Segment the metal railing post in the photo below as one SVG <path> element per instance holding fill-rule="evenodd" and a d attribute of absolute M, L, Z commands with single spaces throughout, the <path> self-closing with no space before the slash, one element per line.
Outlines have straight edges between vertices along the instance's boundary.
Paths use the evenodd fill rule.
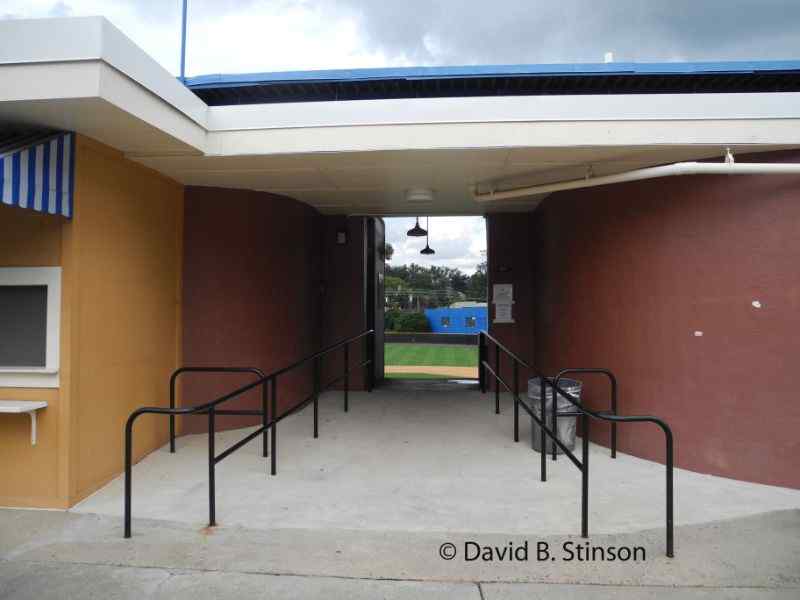
<path fill-rule="evenodd" d="M 267 383 L 265 380 L 262 384 L 262 426 L 264 429 L 262 440 L 262 456 L 266 458 L 269 454 L 268 449 L 268 437 L 269 439 L 267 424 L 268 426 L 268 392 Z"/>
<path fill-rule="evenodd" d="M 552 418 L 552 432 L 558 437 L 557 422 L 558 388 L 557 379 L 553 386 Z M 555 461 L 557 460 L 557 445 L 553 441 L 552 450 L 552 460 Z"/>
<path fill-rule="evenodd" d="M 483 356 L 484 386 L 491 372 L 496 382 L 496 408 L 499 408 L 499 388 L 501 384 L 509 391 L 514 393 L 515 407 L 515 439 L 518 439 L 518 409 L 523 408 L 540 427 L 542 448 L 541 457 L 541 479 L 546 482 L 546 442 L 548 435 L 582 473 L 582 536 L 588 536 L 590 418 L 611 422 L 613 426 L 621 422 L 646 422 L 657 424 L 665 434 L 666 516 L 666 555 L 674 558 L 674 439 L 669 425 L 656 416 L 617 416 L 617 384 L 613 373 L 607 369 L 569 369 L 561 371 L 553 380 L 540 375 L 540 415 L 526 402 L 521 401 L 519 395 L 519 367 L 522 366 L 536 374 L 536 369 L 515 354 L 486 332 L 482 332 L 479 342 Z M 312 401 L 318 401 L 320 393 L 342 378 L 335 379 L 323 388 L 321 384 L 321 357 L 345 345 L 346 367 L 344 376 L 347 382 L 349 369 L 348 340 L 329 347 L 267 377 L 260 370 L 252 368 L 184 367 L 174 372 L 171 378 L 170 401 L 174 404 L 174 380 L 180 372 L 252 372 L 259 375 L 259 379 L 206 404 L 181 408 L 149 406 L 140 407 L 129 415 L 125 427 L 124 537 L 129 539 L 132 534 L 132 489 L 133 427 L 136 419 L 143 414 L 176 415 L 208 414 L 209 510 L 209 526 L 215 526 L 215 465 L 240 448 L 263 433 L 264 452 L 267 444 L 267 429 L 272 429 L 271 446 L 271 474 L 277 474 L 277 444 L 276 427 L 279 420 L 304 408 Z M 569 393 L 558 388 L 561 376 L 572 373 L 603 373 L 611 380 L 612 411 L 591 411 Z M 278 376 L 310 361 L 314 362 L 314 394 L 292 409 L 278 417 L 277 388 Z M 215 454 L 215 419 L 217 415 L 262 415 L 262 427 L 228 448 L 219 455 Z M 559 393 L 578 409 L 569 414 L 582 415 L 582 462 L 558 439 L 557 426 Z M 262 410 L 217 410 L 217 406 L 254 389 L 262 385 Z M 499 373 L 501 349 L 512 361 L 514 381 L 510 386 Z M 553 431 L 548 428 L 546 409 L 547 385 L 553 387 Z M 495 345 L 495 373 L 488 360 L 489 340 Z M 616 431 L 612 428 L 612 458 L 616 453 Z M 374 331 L 367 331 L 354 337 L 350 341 L 373 335 Z M 315 404 L 315 435 L 318 422 L 318 411 Z M 272 399 L 267 411 L 267 395 Z M 360 364 L 367 366 L 373 361 L 367 360 Z"/>
<path fill-rule="evenodd" d="M 540 479 L 543 483 L 547 478 L 546 453 L 547 455 L 546 446 L 546 416 L 545 405 L 546 393 L 545 378 L 543 374 L 540 377 L 540 442 L 541 446 L 540 451 Z"/>
<path fill-rule="evenodd" d="M 271 475 L 276 475 L 277 471 L 277 433 L 276 429 L 277 423 L 277 376 L 275 376 L 270 380 L 271 384 L 270 405 L 271 403 L 270 414 L 270 418 L 272 422 L 271 429 Z"/>
<path fill-rule="evenodd" d="M 176 386 L 178 377 L 185 373 L 252 373 L 261 378 L 265 377 L 264 373 L 260 369 L 253 367 L 221 367 L 210 366 L 206 367 L 181 367 L 177 369 L 171 374 L 169 382 L 169 408 L 174 411 L 176 407 Z M 176 415 L 172 413 L 169 414 L 169 441 L 170 453 L 175 453 L 176 449 Z"/>
<path fill-rule="evenodd" d="M 484 364 L 487 359 L 484 333 L 481 331 L 478 336 L 479 362 L 479 387 L 482 394 L 486 394 L 486 373 Z"/>
<path fill-rule="evenodd" d="M 589 416 L 585 414 L 582 417 L 582 483 L 582 515 L 581 536 L 584 538 L 588 537 L 588 513 L 589 491 Z"/>
<path fill-rule="evenodd" d="M 169 415 L 169 426 L 170 448 L 170 453 L 175 453 L 175 415 Z M 170 378 L 170 409 L 175 409 L 175 383 L 176 375 L 174 372 Z"/>
<path fill-rule="evenodd" d="M 667 427 L 662 425 L 666 438 L 666 522 L 666 553 L 668 557 L 674 557 L 674 540 L 673 499 L 673 438 L 671 430 Z"/>
<path fill-rule="evenodd" d="M 617 383 L 616 378 L 612 375 L 610 376 L 611 382 L 612 395 L 611 398 L 612 404 L 611 408 L 613 415 L 617 416 Z M 612 459 L 616 458 L 617 450 L 617 422 L 612 422 L 611 427 L 611 457 Z"/>
<path fill-rule="evenodd" d="M 500 348 L 498 344 L 495 344 L 495 374 L 496 372 L 495 381 L 495 414 L 500 414 L 500 386 L 499 377 L 501 376 L 500 371 Z"/>
<path fill-rule="evenodd" d="M 132 488 L 132 429 L 135 418 L 132 414 L 126 422 L 125 433 L 125 488 L 124 492 L 125 496 L 124 501 L 124 538 L 131 538 Z"/>
<path fill-rule="evenodd" d="M 554 380 L 554 384 L 557 388 L 562 377 L 568 374 L 586 373 L 593 374 L 602 374 L 607 378 L 610 384 L 611 396 L 611 410 L 606 412 L 615 417 L 617 416 L 617 382 L 616 377 L 610 370 L 603 368 L 577 368 L 575 369 L 565 369 L 559 372 Z M 609 419 L 611 423 L 611 458 L 616 458 L 617 450 L 617 421 Z M 567 399 L 572 401 L 569 394 L 565 393 L 557 392 Z M 577 404 L 581 404 L 578 399 Z M 555 461 L 555 452 L 553 457 Z"/>
<path fill-rule="evenodd" d="M 211 406 L 208 412 L 208 463 L 209 475 L 209 527 L 216 525 L 215 512 L 215 407 Z"/>
<path fill-rule="evenodd" d="M 349 343 L 346 343 L 344 347 L 344 361 L 345 365 L 344 380 L 344 411 L 347 412 L 349 411 Z"/>
<path fill-rule="evenodd" d="M 666 556 L 674 558 L 674 437 L 668 424 L 655 416 L 618 416 L 617 411 L 617 383 L 614 375 L 609 369 L 584 368 L 563 370 L 553 380 L 540 375 L 540 409 L 538 417 L 534 408 L 526 402 L 518 402 L 538 425 L 541 432 L 541 480 L 546 482 L 547 454 L 546 440 L 550 437 L 554 446 L 558 446 L 577 468 L 581 469 L 581 537 L 588 537 L 590 463 L 589 459 L 590 429 L 590 418 L 612 422 L 612 458 L 616 458 L 616 424 L 621 423 L 639 423 L 646 422 L 657 424 L 665 434 L 666 456 Z M 601 373 L 607 376 L 611 383 L 611 411 L 594 411 L 586 408 L 581 401 L 569 393 L 558 388 L 559 380 L 568 373 Z M 485 347 L 486 357 L 485 365 L 486 377 L 491 373 L 497 386 L 496 395 L 500 384 L 514 392 L 515 400 L 519 399 L 519 388 L 517 370 L 519 364 L 535 373 L 535 369 L 486 332 L 480 332 L 487 342 Z M 582 417 L 582 461 L 558 438 L 557 428 L 559 394 L 577 408 L 568 412 Z M 507 354 L 514 363 L 514 382 L 511 388 L 499 374 L 499 349 Z M 553 430 L 548 430 L 548 416 L 546 410 L 546 393 L 548 384 L 553 388 Z M 495 373 L 488 361 L 488 341 L 495 345 Z"/>
<path fill-rule="evenodd" d="M 216 525 L 216 483 L 215 474 L 216 464 L 256 438 L 262 435 L 262 454 L 266 457 L 270 453 L 267 445 L 271 445 L 271 475 L 277 475 L 277 425 L 278 421 L 304 408 L 311 402 L 315 401 L 315 438 L 318 434 L 318 403 L 321 393 L 339 381 L 340 377 L 323 386 L 321 377 L 322 357 L 345 345 L 346 364 L 345 377 L 349 379 L 349 343 L 374 334 L 371 329 L 345 340 L 337 343 L 266 376 L 260 369 L 249 367 L 181 367 L 175 370 L 170 377 L 170 407 L 142 406 L 133 411 L 126 421 L 124 435 L 125 439 L 124 458 L 124 536 L 129 539 L 132 534 L 132 474 L 133 452 L 133 427 L 136 419 L 143 414 L 166 415 L 172 419 L 176 416 L 208 414 L 208 467 L 209 481 L 208 492 L 209 514 L 209 527 Z M 254 381 L 205 404 L 179 408 L 175 407 L 175 382 L 180 374 L 189 372 L 252 373 L 258 375 L 258 380 Z M 314 393 L 299 404 L 282 415 L 278 415 L 277 377 L 311 361 L 314 362 L 315 380 Z M 216 419 L 217 415 L 245 415 L 262 417 L 262 426 L 217 455 L 215 449 Z M 218 408 L 221 404 L 260 387 L 262 391 L 261 410 Z M 173 452 L 175 430 L 174 425 L 170 429 L 170 448 Z M 373 364 L 373 360 L 368 360 L 358 366 Z M 269 434 L 272 429 L 271 444 Z M 371 386 L 369 376 L 366 380 Z M 349 380 L 346 387 L 349 392 Z"/>
<path fill-rule="evenodd" d="M 320 359 L 315 359 L 313 362 L 313 391 L 314 395 L 313 404 L 313 436 L 315 439 L 319 437 L 318 417 L 319 411 L 318 403 L 319 405 L 320 373 Z"/>
<path fill-rule="evenodd" d="M 514 393 L 514 441 L 519 443 L 519 375 L 518 362 L 513 360 Z"/>

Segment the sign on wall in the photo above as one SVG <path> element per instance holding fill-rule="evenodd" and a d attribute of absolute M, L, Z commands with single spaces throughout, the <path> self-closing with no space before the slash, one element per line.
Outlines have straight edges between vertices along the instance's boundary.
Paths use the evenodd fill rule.
<path fill-rule="evenodd" d="M 492 301 L 495 308 L 494 323 L 514 323 L 512 307 L 514 302 L 513 297 L 513 284 L 494 284 L 493 287 Z"/>

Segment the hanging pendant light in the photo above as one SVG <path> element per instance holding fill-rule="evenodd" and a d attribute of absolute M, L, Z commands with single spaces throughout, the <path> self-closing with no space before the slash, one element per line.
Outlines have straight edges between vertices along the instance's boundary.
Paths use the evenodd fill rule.
<path fill-rule="evenodd" d="M 422 237 L 427 235 L 427 231 L 419 226 L 419 217 L 417 217 L 415 226 L 411 229 L 407 231 L 407 235 L 411 237 Z"/>
<path fill-rule="evenodd" d="M 429 242 L 428 233 L 427 231 L 426 233 L 426 244 L 425 248 L 420 251 L 421 254 L 426 255 L 431 255 L 435 254 L 435 252 L 431 247 L 430 249 Z M 428 231 L 429 231 L 429 217 L 427 217 L 426 227 L 427 226 L 428 227 Z"/>

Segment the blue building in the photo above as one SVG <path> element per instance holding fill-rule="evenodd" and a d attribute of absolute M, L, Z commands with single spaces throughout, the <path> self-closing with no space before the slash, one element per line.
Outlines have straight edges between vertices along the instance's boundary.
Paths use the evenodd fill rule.
<path fill-rule="evenodd" d="M 437 333 L 475 333 L 488 328 L 488 310 L 486 304 L 473 306 L 425 309 L 425 313 L 430 325 L 431 331 Z"/>

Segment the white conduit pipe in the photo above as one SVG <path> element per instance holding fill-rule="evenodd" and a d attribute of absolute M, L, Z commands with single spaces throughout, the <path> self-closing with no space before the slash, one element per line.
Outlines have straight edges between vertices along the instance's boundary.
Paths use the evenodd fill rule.
<path fill-rule="evenodd" d="M 472 197 L 479 202 L 489 202 L 574 189 L 671 176 L 690 175 L 800 175 L 800 163 L 719 163 L 685 162 L 640 169 L 617 174 L 572 180 L 499 191 L 492 191 L 478 194 L 476 187 Z"/>

